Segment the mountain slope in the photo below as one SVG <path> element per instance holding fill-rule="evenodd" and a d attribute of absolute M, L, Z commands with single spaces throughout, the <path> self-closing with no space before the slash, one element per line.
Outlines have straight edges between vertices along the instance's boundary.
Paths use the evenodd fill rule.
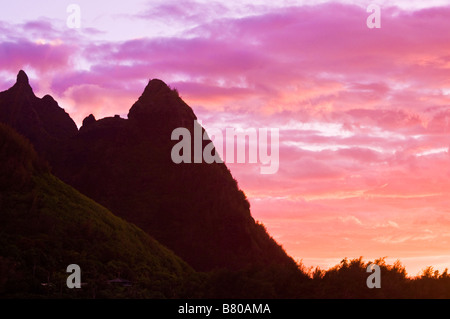
<path fill-rule="evenodd" d="M 30 143 L 8 126 L 0 123 L 0 216 L 0 296 L 9 296 L 92 297 L 149 297 L 164 298 L 183 297 L 183 291 L 188 288 L 185 281 L 195 275 L 192 269 L 183 261 L 138 228 L 113 215 L 109 211 L 62 182 L 51 174 L 47 165 L 36 153 Z M 66 267 L 70 264 L 78 264 L 81 268 L 83 288 L 70 290 L 66 286 Z M 109 281 L 118 277 L 129 280 L 133 283 L 131 287 L 113 286 Z"/>
<path fill-rule="evenodd" d="M 250 214 L 249 204 L 244 193 L 240 190 L 225 164 L 184 164 L 174 164 L 170 156 L 172 147 L 177 141 L 171 141 L 171 132 L 178 127 L 187 127 L 193 135 L 195 115 L 190 107 L 179 98 L 178 94 L 160 80 L 151 80 L 139 99 L 130 110 L 128 119 L 108 118 L 90 122 L 82 127 L 78 134 L 65 143 L 65 149 L 58 152 L 59 158 L 52 162 L 58 176 L 125 219 L 133 222 L 173 250 L 197 270 L 206 271 L 216 268 L 238 269 L 249 265 L 288 264 L 295 264 L 267 233 L 262 225 L 257 224 Z"/>

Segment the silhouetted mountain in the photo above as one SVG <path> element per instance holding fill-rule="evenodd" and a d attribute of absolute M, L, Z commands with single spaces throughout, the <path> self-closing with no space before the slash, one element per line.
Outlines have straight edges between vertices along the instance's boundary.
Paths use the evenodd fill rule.
<path fill-rule="evenodd" d="M 74 122 L 70 117 L 58 104 L 50 95 L 46 95 L 42 98 L 37 98 L 34 93 L 29 83 L 28 77 L 22 69 L 17 76 L 17 82 L 8 90 L 0 93 L 0 121 L 5 123 L 14 128 L 30 140 L 38 152 L 46 154 L 49 149 L 53 148 L 55 143 L 68 138 L 76 134 L 78 130 Z"/>
<path fill-rule="evenodd" d="M 171 140 L 171 131 L 178 127 L 186 127 L 192 132 L 196 117 L 191 108 L 181 99 L 176 91 L 169 88 L 163 81 L 155 79 L 150 81 L 138 101 L 132 106 L 126 120 L 117 116 L 96 120 L 92 114 L 85 119 L 79 133 L 70 117 L 49 96 L 39 99 L 34 96 L 25 73 L 21 70 L 16 84 L 10 89 L 0 94 L 0 120 L 9 124 L 30 139 L 39 151 L 44 154 L 51 164 L 55 175 L 126 220 L 134 223 L 180 256 L 197 270 L 209 270 L 217 268 L 240 269 L 247 266 L 277 264 L 296 268 L 296 264 L 268 234 L 263 226 L 255 222 L 250 213 L 249 204 L 244 193 L 240 190 L 225 164 L 174 164 L 170 157 L 172 146 L 178 142 Z"/>
<path fill-rule="evenodd" d="M 7 297 L 57 296 L 78 297 L 184 297 L 185 281 L 196 274 L 187 264 L 140 229 L 115 216 L 107 210 L 50 174 L 48 166 L 35 152 L 31 144 L 6 125 L 0 123 L 0 216 L 0 296 Z M 66 267 L 71 264 L 78 264 L 81 268 L 83 289 L 69 290 L 66 285 Z M 131 287 L 121 287 L 120 282 L 129 284 L 131 280 Z M 120 276 L 122 281 L 115 280 Z"/>
<path fill-rule="evenodd" d="M 193 132 L 193 122 L 196 118 L 191 108 L 180 99 L 177 92 L 159 80 L 151 80 L 140 98 L 131 108 L 127 120 L 117 116 L 96 120 L 92 114 L 85 118 L 79 132 L 71 119 L 49 95 L 41 99 L 35 96 L 25 73 L 20 71 L 15 86 L 0 94 L 0 121 L 10 125 L 0 124 L 0 274 L 0 297 L 126 297 L 261 298 L 450 298 L 450 276 L 447 269 L 441 274 L 430 267 L 424 270 L 422 276 L 407 278 L 405 268 L 398 262 L 391 266 L 386 264 L 383 258 L 374 261 L 381 269 L 381 288 L 368 289 L 368 264 L 361 259 L 342 260 L 340 264 L 326 271 L 297 265 L 267 233 L 263 225 L 256 223 L 250 214 L 249 203 L 224 164 L 174 164 L 170 157 L 172 147 L 177 141 L 170 140 L 172 129 L 182 126 Z M 83 285 L 81 290 L 69 290 L 66 286 L 66 266 L 73 263 L 81 265 Z M 66 184 L 50 173 L 49 165 L 24 136 L 28 138 L 51 164 L 54 172 L 88 196 L 108 207 L 110 211 Z M 155 240 L 152 236 L 175 251 L 184 261 Z M 185 261 L 199 270 L 212 270 L 207 273 L 195 272 Z"/>
<path fill-rule="evenodd" d="M 189 128 L 193 132 L 193 122 L 196 118 L 191 108 L 160 80 L 151 80 L 142 95 L 130 110 L 127 120 L 116 117 L 94 121 L 86 120 L 79 133 L 65 144 L 66 148 L 57 154 L 64 156 L 52 162 L 58 176 L 120 216 L 136 224 L 175 252 L 198 270 L 210 270 L 217 267 L 238 268 L 252 264 L 295 264 L 267 234 L 263 226 L 256 224 L 249 211 L 249 205 L 243 192 L 238 189 L 237 184 L 224 164 L 174 164 L 170 156 L 172 147 L 176 143 L 170 139 L 172 130 L 181 126 Z"/>
<path fill-rule="evenodd" d="M 134 125 L 140 125 L 146 127 L 150 126 L 159 130 L 169 132 L 169 140 L 170 138 L 170 132 L 175 128 L 191 124 L 197 119 L 192 109 L 181 99 L 176 91 L 170 89 L 163 81 L 156 79 L 150 80 L 143 93 L 138 100 L 131 108 L 128 114 L 128 119 L 135 121 Z"/>

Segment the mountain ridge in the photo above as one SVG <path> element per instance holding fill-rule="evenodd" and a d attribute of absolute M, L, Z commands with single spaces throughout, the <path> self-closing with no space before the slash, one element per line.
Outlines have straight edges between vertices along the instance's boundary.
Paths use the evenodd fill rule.
<path fill-rule="evenodd" d="M 27 137 L 51 164 L 54 174 L 70 185 L 109 209 L 115 214 L 135 224 L 179 255 L 197 270 L 207 271 L 219 268 L 236 269 L 254 265 L 280 264 L 295 268 L 296 264 L 267 232 L 263 226 L 255 221 L 251 215 L 249 202 L 224 163 L 174 164 L 171 160 L 170 151 L 175 142 L 170 139 L 173 128 L 185 127 L 193 132 L 196 117 L 193 111 L 179 96 L 178 92 L 170 88 L 161 80 L 152 78 L 136 102 L 132 105 L 126 120 L 117 116 L 97 119 L 92 115 L 85 118 L 79 130 L 74 130 L 70 116 L 52 102 L 47 113 L 60 113 L 59 117 L 52 116 L 59 130 L 54 130 L 54 134 L 34 123 L 37 128 L 30 130 L 33 125 L 21 126 L 14 122 L 12 126 Z M 23 101 L 24 107 L 37 113 L 39 120 L 46 112 L 33 93 L 28 104 Z M 0 92 L 0 120 L 9 124 L 2 115 L 2 109 L 8 109 L 7 102 L 12 100 L 9 91 Z M 18 86 L 29 85 L 25 72 L 18 72 Z M 205 146 L 210 141 L 204 141 Z"/>

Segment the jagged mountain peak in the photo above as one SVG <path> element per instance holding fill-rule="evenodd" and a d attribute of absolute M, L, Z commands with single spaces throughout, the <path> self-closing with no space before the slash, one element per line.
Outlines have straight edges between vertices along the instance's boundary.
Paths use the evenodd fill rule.
<path fill-rule="evenodd" d="M 82 127 L 85 127 L 91 124 L 96 122 L 95 116 L 92 114 L 88 115 L 90 116 L 85 117 L 82 123 Z"/>
<path fill-rule="evenodd" d="M 17 80 L 16 83 L 21 84 L 29 84 L 29 80 L 27 74 L 24 72 L 26 71 L 20 70 L 17 76 Z"/>
<path fill-rule="evenodd" d="M 171 89 L 165 82 L 159 79 L 151 79 L 145 88 L 139 100 L 145 103 L 154 105 L 155 103 L 150 102 L 168 102 L 172 101 L 173 102 L 180 98 L 179 97 L 176 91 Z"/>
<path fill-rule="evenodd" d="M 164 91 L 168 93 L 169 93 L 172 91 L 168 85 L 163 81 L 155 78 L 156 79 L 151 79 L 145 89 L 144 92 L 151 93 L 151 94 L 158 93 Z"/>
<path fill-rule="evenodd" d="M 49 94 L 41 98 L 36 97 L 30 84 L 29 79 L 25 71 L 20 70 L 17 75 L 17 82 L 9 89 L 0 93 L 0 121 L 11 126 L 31 141 L 39 152 L 45 152 L 52 146 L 55 141 L 61 140 L 76 134 L 78 130 L 76 125 L 70 117 Z"/>
<path fill-rule="evenodd" d="M 134 120 L 142 121 L 147 124 L 151 122 L 159 122 L 151 124 L 157 124 L 163 122 L 166 127 L 183 126 L 194 121 L 196 117 L 193 111 L 180 97 L 176 89 L 170 88 L 164 81 L 157 79 L 151 79 L 136 103 L 131 108 L 128 114 L 128 118 Z"/>
<path fill-rule="evenodd" d="M 14 90 L 17 92 L 20 92 L 20 96 L 24 98 L 34 97 L 35 96 L 33 92 L 33 90 L 29 83 L 29 79 L 25 71 L 21 70 L 20 70 L 17 75 L 16 82 L 12 88 Z"/>

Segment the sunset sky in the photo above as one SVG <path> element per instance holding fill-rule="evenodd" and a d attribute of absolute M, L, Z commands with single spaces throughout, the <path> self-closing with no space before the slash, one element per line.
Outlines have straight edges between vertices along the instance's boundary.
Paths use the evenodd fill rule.
<path fill-rule="evenodd" d="M 278 128 L 280 133 L 280 162 L 277 174 L 261 175 L 258 164 L 229 164 L 232 173 L 250 200 L 252 216 L 265 224 L 270 234 L 297 260 L 308 266 L 331 267 L 344 258 L 364 257 L 366 261 L 386 256 L 388 262 L 401 261 L 410 275 L 417 275 L 426 265 L 442 271 L 450 262 L 450 1 L 194 1 L 147 1 L 143 0 L 83 1 L 16 0 L 0 7 L 0 91 L 14 85 L 16 73 L 21 69 L 26 71 L 37 96 L 52 95 L 80 126 L 83 118 L 92 113 L 98 118 L 119 114 L 124 118 L 151 78 L 158 78 L 179 91 L 181 97 L 190 105 L 205 128 Z M 67 27 L 67 5 L 77 3 L 81 10 L 81 26 L 77 30 Z M 371 13 L 366 10 L 371 2 L 381 7 L 381 28 L 368 28 L 365 21 Z"/>

